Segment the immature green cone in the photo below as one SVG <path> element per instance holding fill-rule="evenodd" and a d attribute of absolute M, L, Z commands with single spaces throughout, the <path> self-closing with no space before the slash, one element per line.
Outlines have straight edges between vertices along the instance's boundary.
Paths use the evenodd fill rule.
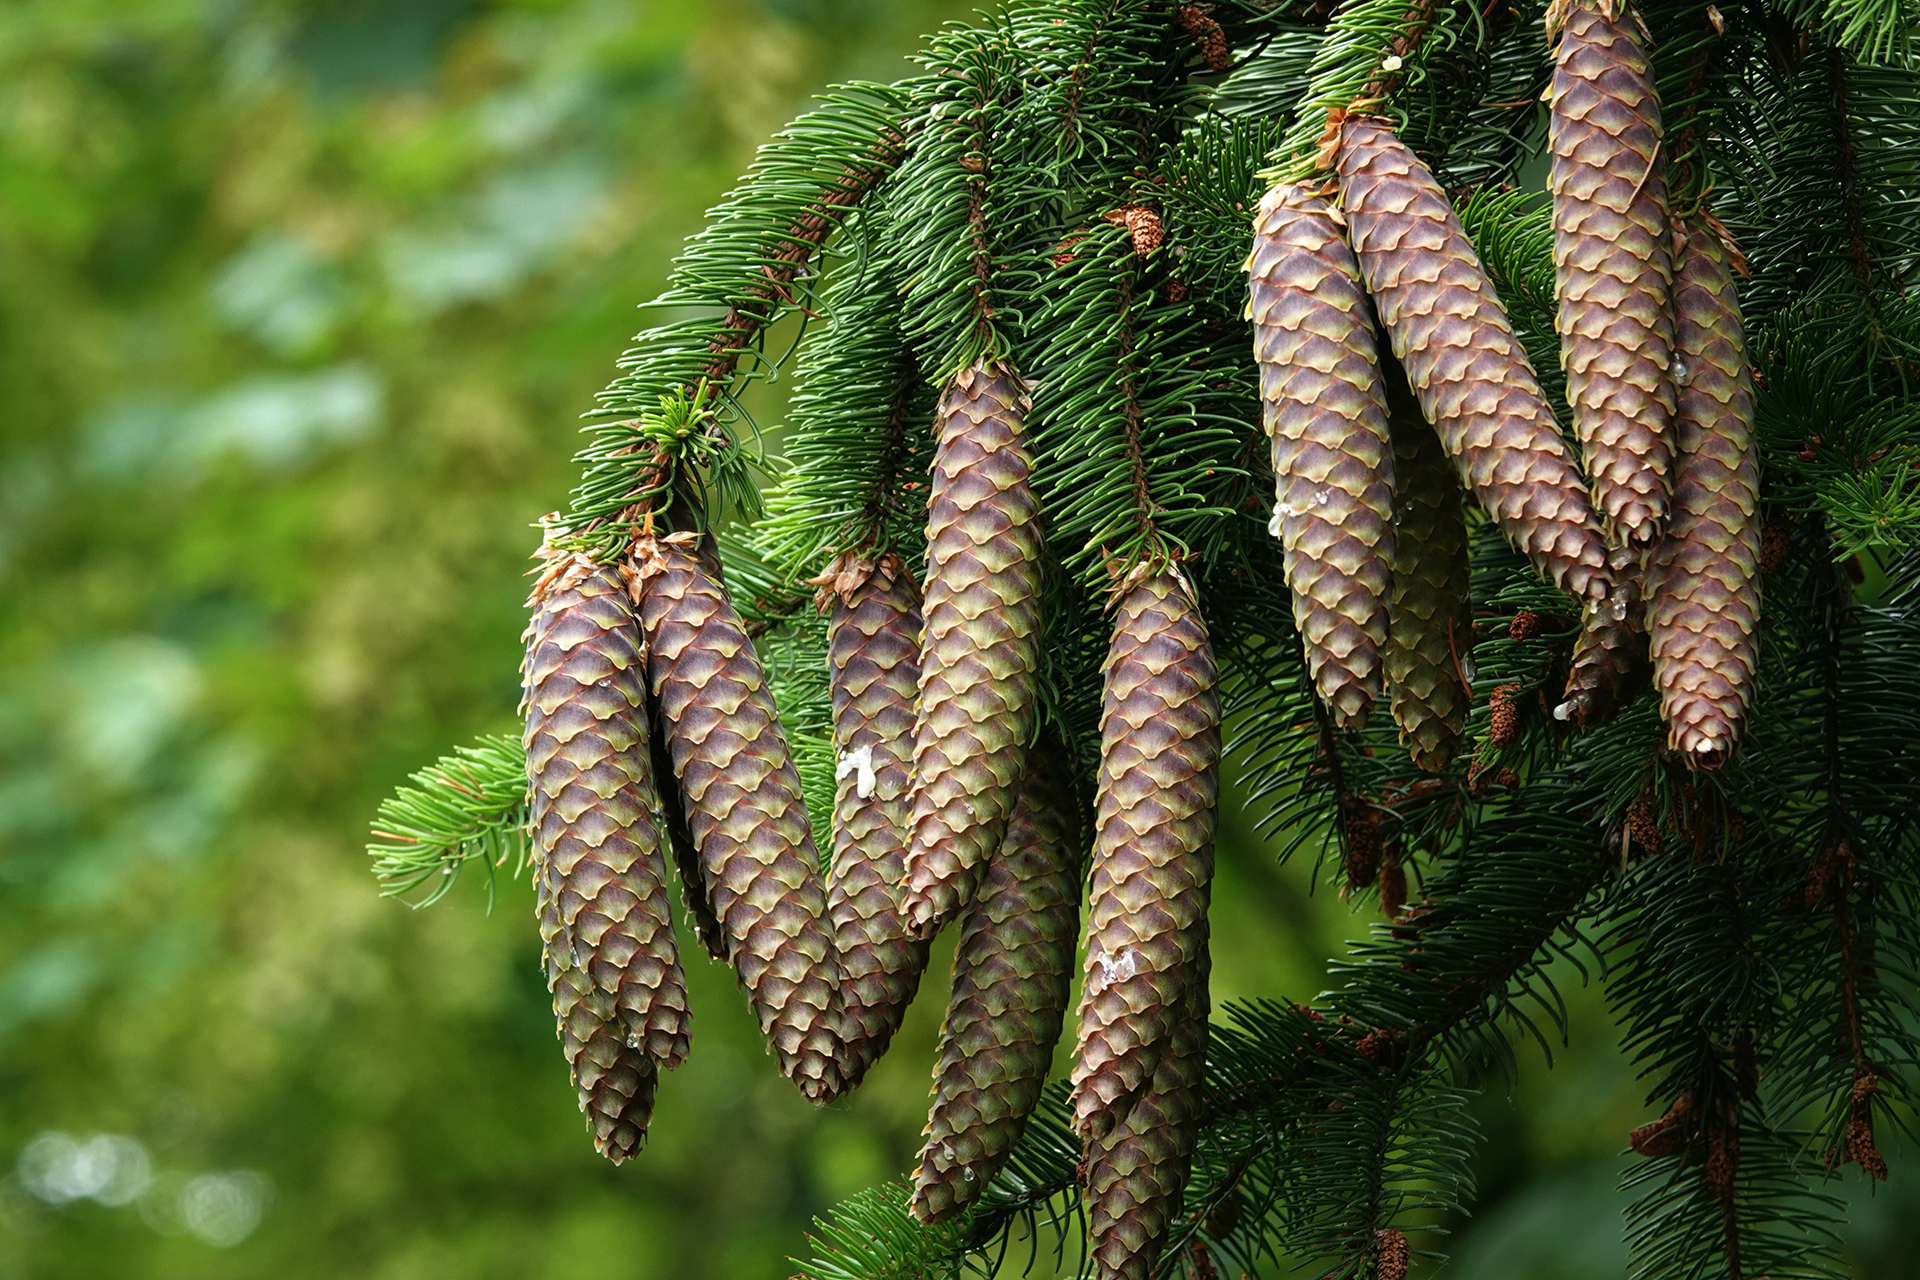
<path fill-rule="evenodd" d="M 534 878 L 546 971 L 564 1048 L 602 1151 L 617 1161 L 633 1153 L 645 1131 L 658 1066 L 676 1067 L 687 1052 L 688 1016 L 685 987 L 672 930 L 648 744 L 646 692 L 635 618 L 617 572 L 580 559 L 549 556 L 552 566 L 537 592 L 524 663 L 527 757 L 532 796 Z"/>
<path fill-rule="evenodd" d="M 1303 186 L 1275 186 L 1262 199 L 1255 217 L 1253 248 L 1247 264 L 1256 359 L 1276 481 L 1276 507 L 1270 528 L 1282 542 L 1296 625 L 1316 687 L 1339 727 L 1360 729 L 1380 694 L 1394 543 L 1392 504 L 1393 461 L 1371 309 L 1333 206 Z"/>
<path fill-rule="evenodd" d="M 1004 836 L 1033 723 L 1033 678 L 1038 663 L 1040 558 L 1039 505 L 1029 485 L 1031 462 L 1023 420 L 1030 403 L 1025 383 L 1003 366 L 984 361 L 955 375 L 938 408 L 938 438 L 930 486 L 920 693 L 915 732 L 913 810 L 905 905 L 909 926 L 919 937 L 928 937 L 969 899 L 982 865 Z"/>
<path fill-rule="evenodd" d="M 1343 122 L 1338 161 L 1341 199 L 1356 256 L 1396 357 L 1464 481 L 1515 547 L 1525 553 L 1548 581 L 1578 598 L 1599 597 L 1609 589 L 1605 546 L 1582 481 L 1502 306 L 1444 193 L 1426 166 L 1382 122 L 1350 116 Z"/>
<path fill-rule="evenodd" d="M 1034 752 L 1004 842 L 989 861 L 974 899 L 963 913 L 952 988 L 934 1076 L 934 1103 L 928 1120 L 913 1200 L 915 1216 L 928 1223 L 943 1221 L 975 1201 L 1012 1150 L 1038 1100 L 1062 1028 L 1074 964 L 1080 883 L 1073 802 L 1062 776 L 1058 748 Z"/>
<path fill-rule="evenodd" d="M 1669 304 L 1671 281 L 1660 104 L 1645 49 L 1645 30 L 1624 1 L 1602 0 L 1560 0 L 1565 6 L 1551 88 L 1550 146 L 1559 330 L 1568 398 L 1599 511 L 1617 542 L 1636 547 L 1653 543 L 1666 521 L 1672 453 L 1673 388 L 1667 376 L 1674 332 Z"/>
<path fill-rule="evenodd" d="M 841 1090 L 841 979 L 826 918 L 825 894 L 799 782 L 758 657 L 734 608 L 703 556 L 675 536 L 636 545 L 632 579 L 647 645 L 649 678 L 712 908 L 723 929 L 728 955 L 783 1071 L 814 1101 L 827 1101 Z"/>
<path fill-rule="evenodd" d="M 1459 481 L 1436 434 L 1426 422 L 1397 368 L 1387 378 L 1394 451 L 1393 521 L 1396 527 L 1394 570 L 1385 661 L 1387 686 L 1401 741 L 1417 766 L 1436 773 L 1447 768 L 1463 739 L 1471 695 L 1462 678 L 1473 647 L 1468 540 Z"/>
<path fill-rule="evenodd" d="M 827 886 L 827 909 L 843 978 L 846 1085 L 852 1088 L 885 1050 L 916 991 L 927 960 L 928 944 L 908 937 L 901 912 L 911 800 L 909 795 L 921 624 L 917 590 L 898 557 L 888 555 L 877 564 L 865 561 L 840 567 L 829 620 L 828 654 L 837 760 L 832 875 Z"/>
<path fill-rule="evenodd" d="M 1760 598 L 1757 460 L 1753 440 L 1753 399 L 1741 317 L 1724 250 L 1715 232 L 1698 218 L 1685 226 L 1685 244 L 1678 252 L 1675 289 L 1678 462 L 1671 523 L 1649 569 L 1649 623 L 1654 672 L 1671 746 L 1700 768 L 1718 768 L 1737 744 L 1752 691 Z"/>
<path fill-rule="evenodd" d="M 1201 1106 L 1208 1024 L 1206 925 L 1201 921 L 1183 1016 L 1145 1094 L 1121 1123 L 1103 1139 L 1090 1141 L 1086 1159 L 1083 1198 L 1087 1214 L 1088 1247 L 1095 1264 L 1095 1280 L 1151 1280 L 1171 1226 L 1181 1212 L 1183 1191 L 1189 1173 Z"/>
<path fill-rule="evenodd" d="M 1120 595 L 1103 675 L 1102 736 L 1085 972 L 1073 1083 L 1074 1128 L 1085 1138 L 1101 1138 L 1121 1122 L 1148 1085 L 1186 1010 L 1184 984 L 1207 908 L 1213 861 L 1220 746 L 1215 662 L 1205 626 L 1184 580 L 1165 570 L 1147 575 Z"/>

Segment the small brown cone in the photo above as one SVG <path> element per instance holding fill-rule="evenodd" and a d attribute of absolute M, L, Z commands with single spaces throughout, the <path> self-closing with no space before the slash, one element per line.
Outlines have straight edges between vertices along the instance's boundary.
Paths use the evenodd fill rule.
<path fill-rule="evenodd" d="M 1734 287 L 1719 238 L 1701 219 L 1688 223 L 1677 263 L 1675 288 L 1678 463 L 1670 527 L 1650 566 L 1648 618 L 1654 670 L 1671 747 L 1699 768 L 1718 768 L 1737 744 L 1751 695 L 1758 643 L 1760 532 L 1758 521 L 1758 466 L 1753 439 L 1753 398 L 1742 324 Z"/>
<path fill-rule="evenodd" d="M 915 782 L 904 910 L 913 933 L 928 938 L 969 899 L 984 863 L 1003 838 L 1033 726 L 1033 681 L 1039 658 L 1040 543 L 1038 502 L 1028 483 L 1032 465 L 1023 422 L 1030 403 L 1025 383 L 999 364 L 981 363 L 957 373 L 938 406 L 937 443 L 929 494 L 928 562 L 914 754 Z"/>
<path fill-rule="evenodd" d="M 1460 483 L 1435 433 L 1425 421 L 1397 369 L 1389 369 L 1387 378 L 1394 451 L 1393 521 L 1397 531 L 1385 662 L 1387 686 L 1401 741 L 1418 767 L 1439 773 L 1449 765 L 1463 740 L 1471 697 L 1461 674 L 1473 644 L 1467 531 Z"/>
<path fill-rule="evenodd" d="M 942 1222 L 974 1202 L 1010 1153 L 1039 1098 L 1063 1024 L 1074 963 L 1081 879 L 1072 798 L 1059 774 L 1063 764 L 1056 749 L 1035 751 L 1001 850 L 990 860 L 975 898 L 963 914 L 951 993 L 934 1074 L 934 1096 L 912 1202 L 915 1215 L 925 1222 Z"/>
<path fill-rule="evenodd" d="M 1212 875 L 1220 746 L 1215 664 L 1205 626 L 1183 579 L 1165 570 L 1148 574 L 1120 594 L 1103 674 L 1102 733 L 1085 972 L 1073 1082 L 1074 1128 L 1084 1137 L 1100 1139 L 1120 1123 L 1149 1084 L 1186 1011 L 1184 985 L 1205 918 Z"/>
<path fill-rule="evenodd" d="M 645 1138 L 659 1068 L 677 1066 L 686 1056 L 689 1021 L 685 987 L 672 930 L 648 744 L 646 692 L 635 619 L 617 572 L 577 558 L 544 552 L 551 565 L 536 592 L 523 670 L 526 695 L 525 741 L 532 798 L 534 880 L 545 970 L 562 1044 L 599 1150 L 617 1163 L 635 1153 Z"/>
<path fill-rule="evenodd" d="M 837 764 L 832 873 L 827 888 L 827 907 L 843 981 L 846 1086 L 854 1087 L 885 1050 L 915 993 L 927 961 L 928 944 L 908 937 L 902 914 L 921 619 L 916 588 L 898 557 L 888 555 L 876 563 L 862 562 L 844 570 L 830 607 L 828 653 Z"/>
<path fill-rule="evenodd" d="M 1276 482 L 1276 507 L 1270 528 L 1282 542 L 1295 619 L 1315 686 L 1340 728 L 1360 729 L 1380 695 L 1394 552 L 1393 487 L 1394 461 L 1372 315 L 1354 257 L 1330 203 L 1301 186 L 1275 186 L 1262 200 L 1255 218 L 1253 248 L 1247 264 L 1255 351 Z"/>
<path fill-rule="evenodd" d="M 1513 545 L 1526 554 L 1549 582 L 1577 598 L 1598 598 L 1609 590 L 1606 550 L 1582 481 L 1499 299 L 1444 193 L 1426 166 L 1381 122 L 1353 115 L 1343 122 L 1337 159 L 1341 196 L 1355 252 L 1378 313 L 1428 421 L 1433 424 L 1462 478 Z"/>
<path fill-rule="evenodd" d="M 1574 0 L 1565 7 L 1551 89 L 1550 145 L 1559 331 L 1568 398 L 1600 514 L 1618 543 L 1647 547 L 1666 523 L 1672 454 L 1673 388 L 1668 376 L 1673 330 L 1661 113 L 1639 20 L 1623 0 L 1618 4 Z"/>
<path fill-rule="evenodd" d="M 1183 1191 L 1188 1177 L 1202 1101 L 1209 1012 L 1206 922 L 1200 921 L 1191 944 L 1194 958 L 1182 978 L 1182 1015 L 1148 1089 L 1121 1122 L 1104 1137 L 1088 1141 L 1083 1197 L 1087 1215 L 1088 1245 L 1098 1280 L 1151 1280 L 1172 1224 L 1181 1212 Z"/>
<path fill-rule="evenodd" d="M 814 1101 L 827 1101 L 842 1089 L 841 982 L 826 916 L 825 895 L 800 785 L 766 681 L 750 639 L 705 556 L 673 537 L 644 541 L 635 547 L 633 573 L 659 722 L 667 741 L 711 905 L 724 933 L 729 956 L 782 1070 Z"/>

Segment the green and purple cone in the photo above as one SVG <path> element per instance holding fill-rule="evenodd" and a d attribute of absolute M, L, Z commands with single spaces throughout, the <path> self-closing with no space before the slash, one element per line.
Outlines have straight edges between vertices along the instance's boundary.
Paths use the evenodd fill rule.
<path fill-rule="evenodd" d="M 1201 920 L 1192 947 L 1195 956 L 1186 976 L 1183 1015 L 1146 1091 L 1122 1122 L 1104 1138 L 1088 1142 L 1082 1199 L 1087 1213 L 1088 1248 L 1095 1265 L 1095 1280 L 1151 1280 L 1172 1225 L 1181 1212 L 1183 1191 L 1188 1177 L 1202 1102 L 1209 1013 L 1206 921 Z"/>
<path fill-rule="evenodd" d="M 635 618 L 617 571 L 579 559 L 550 555 L 551 566 L 536 592 L 523 669 L 526 705 L 525 744 L 531 785 L 534 875 L 545 970 L 564 1049 L 599 1149 L 616 1163 L 635 1153 L 645 1137 L 658 1069 L 676 1067 L 686 1056 L 689 1019 L 685 987 L 671 924 L 649 746 L 644 666 Z"/>
<path fill-rule="evenodd" d="M 1684 247 L 1678 252 L 1675 290 L 1678 461 L 1671 522 L 1650 566 L 1648 617 L 1655 678 L 1672 747 L 1699 768 L 1718 768 L 1737 744 L 1751 696 L 1758 644 L 1760 529 L 1758 519 L 1758 467 L 1753 438 L 1753 396 L 1741 317 L 1724 249 L 1714 230 L 1697 218 L 1686 225 Z"/>
<path fill-rule="evenodd" d="M 1463 739 L 1471 696 L 1462 676 L 1473 646 L 1468 541 L 1460 483 L 1435 432 L 1428 425 L 1397 367 L 1388 367 L 1386 378 L 1394 452 L 1393 521 L 1397 528 L 1385 663 L 1387 687 L 1401 742 L 1419 768 L 1439 773 L 1449 765 Z"/>
<path fill-rule="evenodd" d="M 630 579 L 639 604 L 658 722 L 666 739 L 711 907 L 723 930 L 728 954 L 781 1069 L 812 1101 L 827 1102 L 842 1089 L 841 981 L 826 915 L 825 895 L 800 785 L 762 668 L 745 629 L 704 555 L 673 537 L 636 544 Z"/>
<path fill-rule="evenodd" d="M 841 970 L 844 997 L 845 1079 L 851 1089 L 884 1052 L 915 993 L 927 961 L 928 944 L 908 936 L 902 915 L 921 620 L 916 587 L 897 556 L 887 555 L 877 563 L 861 561 L 836 574 L 828 628 L 828 658 L 837 762 L 832 871 L 827 888 L 827 910 Z"/>
<path fill-rule="evenodd" d="M 1163 569 L 1121 588 L 1103 675 L 1101 749 L 1085 971 L 1073 1082 L 1074 1129 L 1085 1139 L 1100 1139 L 1122 1122 L 1149 1084 L 1187 1010 L 1184 986 L 1207 910 L 1212 874 L 1220 748 L 1216 669 L 1207 631 L 1184 580 Z"/>
<path fill-rule="evenodd" d="M 974 1202 L 1011 1152 L 1040 1096 L 1062 1028 L 1074 967 L 1080 883 L 1073 798 L 1059 775 L 1062 751 L 1035 750 L 1002 846 L 989 861 L 975 897 L 962 916 L 953 983 L 934 1073 L 934 1096 L 912 1202 L 915 1215 L 929 1224 L 945 1220 Z"/>
<path fill-rule="evenodd" d="M 1506 536 L 1552 584 L 1578 598 L 1598 598 L 1609 590 L 1605 544 L 1571 453 L 1561 436 L 1509 319 L 1443 191 L 1427 167 L 1380 121 L 1352 115 L 1342 123 L 1338 163 L 1341 198 L 1356 256 L 1394 353 L 1460 475 Z"/>
<path fill-rule="evenodd" d="M 1034 721 L 1033 684 L 1039 656 L 1041 548 L 1038 501 L 1030 487 L 1031 460 L 1023 421 L 1030 403 L 1025 383 L 1002 365 L 986 361 L 957 373 L 940 402 L 929 498 L 927 575 L 914 753 L 915 782 L 904 908 L 911 931 L 928 938 L 969 899 L 986 859 L 1000 845 L 1012 807 Z"/>
<path fill-rule="evenodd" d="M 1550 147 L 1559 332 L 1570 407 L 1600 516 L 1618 544 L 1644 548 L 1657 538 L 1666 521 L 1672 453 L 1673 388 L 1668 376 L 1673 334 L 1667 207 L 1660 106 L 1645 48 L 1645 29 L 1623 0 L 1615 17 L 1612 4 L 1562 0 L 1549 10 L 1549 36 L 1559 32 L 1551 90 Z"/>
<path fill-rule="evenodd" d="M 1295 619 L 1315 686 L 1338 726 L 1362 728 L 1381 691 L 1394 549 L 1392 498 L 1393 462 L 1372 310 L 1334 208 L 1305 186 L 1274 186 L 1259 203 L 1248 270 L 1256 360 L 1276 482 L 1276 507 L 1270 529 L 1282 542 Z"/>

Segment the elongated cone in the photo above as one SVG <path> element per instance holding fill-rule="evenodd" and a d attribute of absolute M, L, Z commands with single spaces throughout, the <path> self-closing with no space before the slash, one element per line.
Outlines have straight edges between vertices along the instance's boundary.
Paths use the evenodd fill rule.
<path fill-rule="evenodd" d="M 1275 186 L 1262 199 L 1255 220 L 1253 249 L 1247 264 L 1256 358 L 1259 364 L 1265 424 L 1272 444 L 1277 503 L 1271 527 L 1282 542 L 1296 625 L 1318 693 L 1341 728 L 1361 728 L 1381 691 L 1394 540 L 1392 509 L 1393 461 L 1372 311 L 1333 206 L 1303 186 Z"/>
<path fill-rule="evenodd" d="M 1613 600 L 1588 603 L 1570 659 L 1569 678 L 1563 702 L 1555 708 L 1554 717 L 1581 727 L 1593 727 L 1611 720 L 1618 710 L 1645 689 L 1648 672 L 1648 643 L 1643 606 L 1634 587 L 1635 572 L 1625 566 L 1616 569 L 1616 578 L 1622 588 Z"/>
<path fill-rule="evenodd" d="M 928 937 L 969 899 L 983 863 L 1003 838 L 1033 726 L 1033 681 L 1039 655 L 1040 538 L 1037 501 L 1029 486 L 1031 463 L 1023 421 L 1030 404 L 1025 383 L 1003 366 L 983 362 L 957 373 L 938 406 L 938 442 L 931 475 L 920 694 L 916 724 L 914 801 L 905 909 L 915 935 Z"/>
<path fill-rule="evenodd" d="M 528 632 L 524 672 L 527 717 L 525 739 L 531 788 L 536 894 L 546 972 L 564 1047 L 600 1150 L 617 1161 L 634 1153 L 645 1133 L 657 1069 L 677 1066 L 687 1052 L 688 1010 L 666 891 L 660 822 L 650 765 L 643 663 L 634 616 L 617 571 L 565 560 L 543 584 Z"/>
<path fill-rule="evenodd" d="M 1206 629 L 1184 580 L 1161 570 L 1122 590 L 1103 673 L 1102 736 L 1085 972 L 1073 1083 L 1074 1127 L 1085 1138 L 1101 1138 L 1122 1121 L 1149 1083 L 1186 1011 L 1182 981 L 1194 957 L 1196 923 L 1205 918 L 1212 875 L 1220 746 L 1215 664 Z"/>
<path fill-rule="evenodd" d="M 635 548 L 632 581 L 647 644 L 649 677 L 712 908 L 722 928 L 730 959 L 782 1070 L 815 1102 L 832 1098 L 842 1088 L 840 975 L 826 919 L 825 894 L 799 782 L 758 657 L 734 608 L 702 554 L 670 540 L 647 540 Z"/>
<path fill-rule="evenodd" d="M 1667 374 L 1672 344 L 1671 286 L 1661 112 L 1645 48 L 1645 30 L 1624 0 L 1614 3 L 1574 0 L 1566 7 L 1551 87 L 1550 148 L 1559 329 L 1569 404 L 1600 513 L 1617 542 L 1637 547 L 1651 544 L 1665 524 L 1671 466 L 1674 393 Z"/>
<path fill-rule="evenodd" d="M 852 1088 L 885 1050 L 916 991 L 927 960 L 928 944 L 908 936 L 901 910 L 911 801 L 909 792 L 921 622 L 916 588 L 898 557 L 888 556 L 877 564 L 863 562 L 842 573 L 844 589 L 833 593 L 828 633 L 828 655 L 837 761 L 832 873 L 827 888 L 828 913 L 843 980 L 846 1082 Z"/>
<path fill-rule="evenodd" d="M 1737 744 L 1750 698 L 1756 660 L 1760 589 L 1757 461 L 1753 441 L 1753 399 L 1740 312 L 1724 250 L 1714 231 L 1698 219 L 1685 226 L 1685 243 L 1678 253 L 1675 291 L 1678 464 L 1671 523 L 1650 567 L 1649 625 L 1655 677 L 1672 747 L 1700 768 L 1718 768 Z"/>
<path fill-rule="evenodd" d="M 1382 123 L 1355 115 L 1343 121 L 1338 162 L 1341 196 L 1356 256 L 1395 355 L 1464 481 L 1515 547 L 1525 553 L 1548 581 L 1578 598 L 1600 597 L 1609 589 L 1605 546 L 1580 477 L 1499 299 L 1450 205 L 1428 168 Z"/>
<path fill-rule="evenodd" d="M 1386 377 L 1395 460 L 1393 501 L 1396 538 L 1385 667 L 1393 714 L 1403 743 L 1418 767 L 1437 772 L 1446 769 L 1463 739 L 1470 696 L 1462 674 L 1473 644 L 1468 543 L 1460 484 L 1438 438 L 1425 419 L 1397 367 L 1389 367 Z"/>
<path fill-rule="evenodd" d="M 953 984 L 934 1074 L 934 1095 L 912 1203 L 916 1216 L 927 1222 L 943 1221 L 975 1201 L 1013 1148 L 1039 1098 L 1063 1024 L 1074 964 L 1080 883 L 1075 817 L 1057 749 L 1034 751 L 1005 840 L 989 862 L 976 896 L 962 917 Z"/>
<path fill-rule="evenodd" d="M 1088 1241 L 1097 1280 L 1151 1280 L 1171 1225 L 1181 1212 L 1182 1194 L 1189 1172 L 1201 1106 L 1208 1024 L 1206 923 L 1198 923 L 1194 963 L 1187 977 L 1184 1014 L 1145 1094 L 1120 1125 L 1103 1139 L 1092 1140 L 1087 1151 L 1084 1196 L 1088 1218 Z"/>

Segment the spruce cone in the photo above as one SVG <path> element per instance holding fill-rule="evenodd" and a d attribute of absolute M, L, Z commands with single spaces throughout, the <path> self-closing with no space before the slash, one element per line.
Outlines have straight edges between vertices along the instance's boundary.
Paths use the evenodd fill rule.
<path fill-rule="evenodd" d="M 833 599 L 828 632 L 828 654 L 837 758 L 833 869 L 827 888 L 827 909 L 843 979 L 846 1085 L 852 1088 L 886 1049 L 916 991 L 927 960 L 928 944 L 908 938 L 901 912 L 911 800 L 909 793 L 921 623 L 916 589 L 899 558 L 889 555 L 878 564 L 861 563 Z"/>
<path fill-rule="evenodd" d="M 659 721 L 670 751 L 710 902 L 724 932 L 727 951 L 782 1070 L 814 1101 L 827 1101 L 841 1089 L 840 976 L 825 916 L 825 897 L 798 776 L 752 643 L 707 561 L 673 537 L 636 546 L 634 576 Z"/>
<path fill-rule="evenodd" d="M 974 1202 L 1010 1152 L 1039 1098 L 1062 1027 L 1074 962 L 1080 882 L 1073 801 L 1061 775 L 1064 763 L 1057 750 L 1034 752 L 1004 843 L 988 863 L 976 896 L 963 915 L 951 994 L 934 1075 L 934 1097 L 912 1203 L 916 1216 L 929 1223 L 945 1220 Z"/>
<path fill-rule="evenodd" d="M 1613 599 L 1588 604 L 1572 653 L 1565 700 L 1553 711 L 1556 718 L 1584 728 L 1604 724 L 1644 689 L 1648 673 L 1648 643 L 1643 606 L 1637 590 L 1637 573 L 1616 554 L 1617 595 Z"/>
<path fill-rule="evenodd" d="M 676 1067 L 687 1054 L 688 1004 L 671 924 L 649 752 L 645 685 L 634 617 L 617 572 L 582 561 L 562 561 L 553 580 L 544 581 L 528 632 L 524 672 L 527 717 L 525 739 L 532 796 L 536 893 L 545 967 L 562 1042 L 600 1150 L 616 1162 L 636 1152 L 645 1135 L 658 1067 Z"/>
<path fill-rule="evenodd" d="M 1167 1052 L 1160 1060 L 1151 1085 L 1124 1120 L 1110 1134 L 1089 1144 L 1084 1185 L 1089 1250 L 1094 1260 L 1096 1280 L 1150 1280 L 1171 1225 L 1178 1216 L 1194 1148 L 1201 1104 L 1208 1025 L 1206 921 L 1198 922 L 1181 1017 Z"/>
<path fill-rule="evenodd" d="M 1448 766 L 1464 737 L 1471 695 L 1462 680 L 1462 664 L 1473 646 L 1467 531 L 1459 482 L 1434 431 L 1427 424 L 1398 370 L 1390 369 L 1387 378 L 1394 452 L 1393 522 L 1396 530 L 1388 640 L 1385 656 L 1387 685 L 1401 741 L 1418 767 L 1438 773 Z"/>
<path fill-rule="evenodd" d="M 1074 1127 L 1083 1137 L 1102 1138 L 1120 1122 L 1154 1078 L 1155 1069 L 1186 1013 L 1183 985 L 1206 912 L 1212 874 L 1220 746 L 1215 664 L 1206 629 L 1184 582 L 1169 571 L 1148 575 L 1121 596 L 1103 674 L 1102 737 L 1085 975 L 1073 1083 Z"/>
<path fill-rule="evenodd" d="M 1256 215 L 1254 246 L 1247 265 L 1266 428 L 1272 443 L 1277 502 L 1272 529 L 1282 541 L 1296 624 L 1316 687 L 1340 728 L 1361 728 L 1380 693 L 1395 540 L 1392 506 L 1393 459 L 1371 307 L 1361 285 L 1358 267 L 1330 204 L 1306 188 L 1276 186 L 1266 194 Z"/>
<path fill-rule="evenodd" d="M 1649 622 L 1654 669 L 1671 746 L 1701 768 L 1718 768 L 1737 743 L 1748 704 L 1756 661 L 1759 596 L 1758 470 L 1753 441 L 1753 399 L 1741 318 L 1723 247 L 1713 230 L 1697 218 L 1685 227 L 1685 246 L 1678 252 L 1675 288 L 1678 463 L 1671 524 L 1649 570 Z"/>
<path fill-rule="evenodd" d="M 1572 0 L 1560 35 L 1551 92 L 1550 144 L 1559 328 L 1569 403 L 1600 513 L 1615 539 L 1624 545 L 1645 546 L 1655 541 L 1667 516 L 1674 392 L 1667 376 L 1673 335 L 1661 114 L 1639 19 L 1619 0 L 1620 17 L 1609 16 L 1615 4 Z"/>
<path fill-rule="evenodd" d="M 1033 681 L 1039 655 L 1040 543 L 1037 500 L 1029 487 L 1030 459 L 1023 420 L 1030 403 L 1024 382 L 1002 366 L 984 362 L 957 373 L 938 407 L 938 440 L 931 478 L 919 705 L 915 727 L 913 811 L 905 906 L 910 929 L 926 938 L 969 899 L 983 864 L 1003 838 L 1033 725 Z"/>
<path fill-rule="evenodd" d="M 1354 250 L 1395 354 L 1461 475 L 1512 544 L 1529 556 L 1548 581 L 1578 598 L 1600 597 L 1609 589 L 1605 548 L 1583 484 L 1500 302 L 1444 193 L 1426 166 L 1379 121 L 1350 116 L 1343 123 L 1338 161 L 1341 195 Z"/>

